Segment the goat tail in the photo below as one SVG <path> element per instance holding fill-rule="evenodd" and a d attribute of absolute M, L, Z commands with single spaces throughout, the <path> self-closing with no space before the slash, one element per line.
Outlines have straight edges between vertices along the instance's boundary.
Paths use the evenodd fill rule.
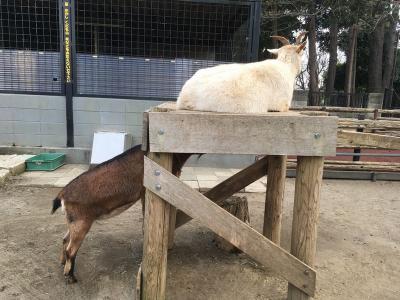
<path fill-rule="evenodd" d="M 51 214 L 55 214 L 54 213 L 60 206 L 61 208 L 61 199 L 59 199 L 58 197 L 53 200 L 53 204 L 51 212 Z"/>

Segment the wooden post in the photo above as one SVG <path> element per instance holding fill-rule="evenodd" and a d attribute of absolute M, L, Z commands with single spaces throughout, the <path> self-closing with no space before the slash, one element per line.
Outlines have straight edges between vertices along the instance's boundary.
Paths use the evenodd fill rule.
<path fill-rule="evenodd" d="M 295 190 L 291 243 L 291 253 L 309 266 L 313 268 L 316 249 L 317 225 L 319 210 L 319 206 L 320 190 L 322 182 L 323 166 L 323 157 L 298 157 L 297 172 Z M 288 300 L 309 299 L 310 297 L 306 294 L 289 283 L 288 292 Z"/>
<path fill-rule="evenodd" d="M 225 200 L 221 207 L 240 220 L 246 224 L 250 225 L 250 219 L 248 205 L 247 197 L 232 196 Z M 241 251 L 223 238 L 216 234 L 214 240 L 216 247 L 224 251 L 234 253 L 240 253 Z"/>
<path fill-rule="evenodd" d="M 268 176 L 264 218 L 263 235 L 279 246 L 280 244 L 282 212 L 282 207 L 284 194 L 286 171 L 286 166 L 287 156 L 269 156 L 268 161 Z"/>
<path fill-rule="evenodd" d="M 145 214 L 144 239 L 142 271 L 142 283 L 141 300 L 165 300 L 167 256 L 170 218 L 170 213 L 171 205 L 150 191 L 146 189 L 145 203 Z M 162 153 L 149 153 L 148 157 L 171 172 L 172 169 L 172 154 Z M 163 187 L 160 184 L 156 189 Z"/>
<path fill-rule="evenodd" d="M 176 223 L 177 209 L 173 206 L 171 206 L 170 209 L 169 221 L 168 240 L 168 249 L 172 249 L 174 245 L 174 239 Z"/>

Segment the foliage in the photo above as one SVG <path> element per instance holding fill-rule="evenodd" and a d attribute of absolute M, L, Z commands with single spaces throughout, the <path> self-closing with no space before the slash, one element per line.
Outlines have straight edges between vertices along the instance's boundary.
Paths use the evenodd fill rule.
<path fill-rule="evenodd" d="M 311 12 L 315 14 L 317 26 L 317 44 L 319 49 L 318 56 L 327 55 L 329 51 L 329 32 L 330 18 L 335 17 L 338 22 L 339 31 L 338 38 L 338 47 L 342 56 L 347 54 L 349 43 L 349 28 L 355 23 L 359 29 L 357 40 L 356 57 L 356 78 L 355 82 L 356 90 L 360 91 L 368 89 L 368 67 L 370 59 L 370 40 L 375 29 L 380 22 L 385 22 L 385 32 L 391 30 L 389 27 L 394 15 L 393 11 L 398 9 L 398 2 L 389 0 L 310 0 L 262 0 L 263 8 L 261 26 L 260 59 L 264 59 L 268 57 L 267 53 L 261 50 L 273 47 L 270 37 L 274 31 L 274 21 L 278 34 L 293 39 L 295 34 L 305 28 L 307 17 L 309 17 Z M 345 73 L 345 64 L 337 64 L 335 88 L 339 90 L 343 90 Z M 326 63 L 326 59 L 317 58 L 319 72 L 326 72 L 326 66 L 321 66 L 322 63 Z M 400 92 L 400 79 L 398 74 L 394 81 L 394 88 Z M 323 86 L 326 75 L 322 73 L 319 77 L 321 81 L 320 86 Z M 400 61 L 397 65 L 397 75 L 400 71 Z M 315 11 L 310 9 L 313 4 L 316 8 Z M 301 79 L 303 87 L 305 86 L 304 79 Z M 398 23 L 397 18 L 394 22 Z"/>

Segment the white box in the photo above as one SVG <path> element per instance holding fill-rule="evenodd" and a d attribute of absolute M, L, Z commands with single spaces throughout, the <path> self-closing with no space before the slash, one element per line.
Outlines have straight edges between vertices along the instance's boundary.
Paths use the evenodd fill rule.
<path fill-rule="evenodd" d="M 91 157 L 91 165 L 96 165 L 108 160 L 122 153 L 126 150 L 132 147 L 132 137 L 130 134 L 123 132 L 95 132 L 94 134 L 92 150 Z"/>

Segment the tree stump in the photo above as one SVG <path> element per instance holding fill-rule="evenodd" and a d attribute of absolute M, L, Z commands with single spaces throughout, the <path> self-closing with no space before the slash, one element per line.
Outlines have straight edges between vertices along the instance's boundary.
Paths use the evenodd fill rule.
<path fill-rule="evenodd" d="M 242 221 L 250 225 L 250 219 L 248 205 L 247 197 L 243 196 L 242 197 L 238 196 L 232 196 L 225 200 L 224 199 L 224 203 L 220 206 L 230 213 Z M 224 239 L 217 235 L 215 235 L 214 241 L 217 247 L 225 251 L 233 253 L 237 253 L 241 252 L 240 250 Z"/>

